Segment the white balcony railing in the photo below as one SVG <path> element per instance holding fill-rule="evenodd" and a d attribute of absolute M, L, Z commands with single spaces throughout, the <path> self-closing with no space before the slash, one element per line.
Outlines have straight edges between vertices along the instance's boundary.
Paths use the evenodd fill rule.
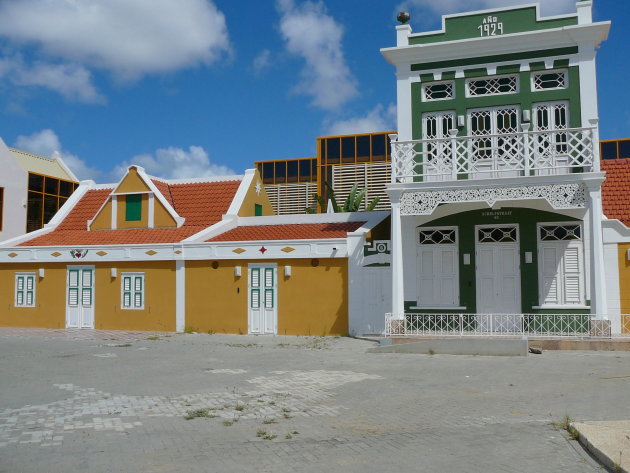
<path fill-rule="evenodd" d="M 452 314 L 430 314 L 418 313 L 406 314 L 403 320 L 393 318 L 388 312 L 385 316 L 385 336 L 413 336 L 418 337 L 427 336 L 431 337 L 498 336 L 520 336 L 561 338 L 565 337 L 580 338 L 611 338 L 611 324 L 610 320 L 599 319 L 591 314 L 464 314 L 460 313 Z"/>
<path fill-rule="evenodd" d="M 404 141 L 398 141 L 396 135 L 392 135 L 392 182 L 397 183 L 454 181 L 461 179 L 483 179 L 524 176 L 540 176 L 599 171 L 598 155 L 594 147 L 596 128 L 574 128 L 548 131 L 525 131 L 516 133 L 457 137 L 439 139 Z"/>

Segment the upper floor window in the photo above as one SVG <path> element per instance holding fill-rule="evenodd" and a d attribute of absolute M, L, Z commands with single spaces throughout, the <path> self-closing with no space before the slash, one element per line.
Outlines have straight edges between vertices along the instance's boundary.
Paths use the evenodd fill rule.
<path fill-rule="evenodd" d="M 29 173 L 28 178 L 27 219 L 27 226 L 26 231 L 30 232 L 41 228 L 52 219 L 55 214 L 77 187 L 76 183 L 42 175 L 33 173 Z"/>
<path fill-rule="evenodd" d="M 422 85 L 422 100 L 427 101 L 446 100 L 453 99 L 455 95 L 454 81 L 447 81 L 445 82 L 441 82 L 426 84 Z"/>
<path fill-rule="evenodd" d="M 466 83 L 467 96 L 471 97 L 517 93 L 519 84 L 518 80 L 518 76 L 514 75 L 497 77 L 476 79 L 469 79 Z"/>
<path fill-rule="evenodd" d="M 142 218 L 142 194 L 130 194 L 125 196 L 125 221 L 140 221 Z"/>
<path fill-rule="evenodd" d="M 562 89 L 567 88 L 568 84 L 568 76 L 566 70 L 561 70 L 559 71 L 545 71 L 532 74 L 532 90 L 537 91 L 545 90 Z"/>

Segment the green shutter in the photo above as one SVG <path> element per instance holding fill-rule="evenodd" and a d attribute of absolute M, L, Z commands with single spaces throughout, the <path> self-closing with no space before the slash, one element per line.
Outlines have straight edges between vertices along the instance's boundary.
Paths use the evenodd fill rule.
<path fill-rule="evenodd" d="M 125 221 L 140 221 L 142 218 L 142 194 L 132 194 L 126 196 L 125 199 L 126 204 L 125 211 Z"/>
<path fill-rule="evenodd" d="M 255 204 L 254 212 L 255 216 L 262 216 L 263 208 L 263 206 L 259 204 Z"/>

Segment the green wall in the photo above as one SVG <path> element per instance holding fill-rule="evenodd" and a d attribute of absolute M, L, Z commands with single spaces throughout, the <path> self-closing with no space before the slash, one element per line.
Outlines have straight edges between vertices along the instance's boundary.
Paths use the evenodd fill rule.
<path fill-rule="evenodd" d="M 482 14 L 461 15 L 445 18 L 445 32 L 409 37 L 409 44 L 414 45 L 474 38 L 480 37 L 479 25 L 489 16 L 496 17 L 497 21 L 503 23 L 503 34 L 508 34 L 529 31 L 558 28 L 577 24 L 577 15 L 561 18 L 536 20 L 536 7 L 530 7 L 491 12 L 486 12 Z"/>
<path fill-rule="evenodd" d="M 579 313 L 588 311 L 538 310 L 531 308 L 540 304 L 538 290 L 538 270 L 536 225 L 540 222 L 555 222 L 580 221 L 577 219 L 549 212 L 531 209 L 503 207 L 496 213 L 490 209 L 477 210 L 460 213 L 437 219 L 422 225 L 421 227 L 453 226 L 458 228 L 459 242 L 458 246 L 459 256 L 459 262 L 460 306 L 465 306 L 466 310 L 442 311 L 446 312 L 461 312 L 476 313 L 475 231 L 475 225 L 485 225 L 518 224 L 521 277 L 521 309 L 523 313 Z M 434 312 L 434 310 L 413 310 L 408 307 L 417 305 L 417 301 L 405 301 L 406 312 Z M 471 262 L 468 266 L 463 264 L 463 254 L 470 254 Z M 525 252 L 532 252 L 532 263 L 525 263 Z M 415 264 L 415 260 L 411 260 L 411 264 Z"/>

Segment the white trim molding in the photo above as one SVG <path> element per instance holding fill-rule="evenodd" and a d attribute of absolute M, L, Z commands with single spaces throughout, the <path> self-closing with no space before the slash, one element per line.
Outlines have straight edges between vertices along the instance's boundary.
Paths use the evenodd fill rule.
<path fill-rule="evenodd" d="M 586 208 L 587 194 L 586 186 L 582 183 L 563 183 L 557 184 L 510 186 L 475 188 L 466 188 L 443 190 L 436 190 L 412 192 L 403 192 L 400 202 L 400 209 L 401 215 L 431 215 L 440 204 L 447 203 L 476 202 L 484 202 L 491 206 L 500 201 L 544 199 L 555 209 L 571 209 Z"/>

